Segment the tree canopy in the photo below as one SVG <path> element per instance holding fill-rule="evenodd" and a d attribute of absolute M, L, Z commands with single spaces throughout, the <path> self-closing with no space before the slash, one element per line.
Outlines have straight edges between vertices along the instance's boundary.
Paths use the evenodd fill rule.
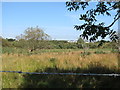
<path fill-rule="evenodd" d="M 50 39 L 50 36 L 44 32 L 41 28 L 38 28 L 38 26 L 34 28 L 33 27 L 29 27 L 23 32 L 25 33 L 15 37 L 18 39 L 19 41 L 19 39 L 32 40 L 46 40 Z"/>
<path fill-rule="evenodd" d="M 84 37 L 83 38 L 91 41 L 95 41 L 96 40 L 100 37 L 102 37 L 102 39 L 103 39 L 108 36 L 109 36 L 112 41 L 117 41 L 119 37 L 118 36 L 116 33 L 117 32 L 112 29 L 111 28 L 120 17 L 120 1 L 118 2 L 98 2 L 96 3 L 96 7 L 88 10 L 83 14 L 80 14 L 80 18 L 79 19 L 84 21 L 85 22 L 81 25 L 76 25 L 73 27 L 77 30 L 83 30 L 83 32 L 80 36 L 80 37 Z M 66 2 L 66 6 L 69 11 L 77 11 L 81 9 L 84 10 L 87 8 L 85 7 L 89 7 L 90 3 L 91 2 L 77 2 L 78 0 L 72 0 L 68 2 Z M 99 22 L 98 24 L 97 16 L 101 15 L 106 16 L 111 16 L 111 11 L 113 11 L 116 10 L 116 14 L 115 14 L 113 22 L 110 23 L 110 25 L 106 26 L 104 22 Z M 80 1 L 82 0 L 79 0 Z"/>
<path fill-rule="evenodd" d="M 38 26 L 34 28 L 32 27 L 27 28 L 24 32 L 24 34 L 22 34 L 16 37 L 17 39 L 18 41 L 19 39 L 19 43 L 21 41 L 25 46 L 31 50 L 36 50 L 34 49 L 40 48 L 40 43 L 41 45 L 43 41 L 51 39 L 50 38 L 50 36 L 44 32 L 41 28 L 38 28 Z"/>

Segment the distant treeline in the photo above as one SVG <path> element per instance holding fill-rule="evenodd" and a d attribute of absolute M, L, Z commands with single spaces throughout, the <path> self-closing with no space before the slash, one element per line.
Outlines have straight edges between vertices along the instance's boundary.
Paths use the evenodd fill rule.
<path fill-rule="evenodd" d="M 31 48 L 34 47 L 34 49 L 81 49 L 88 48 L 92 49 L 99 48 L 115 48 L 115 46 L 113 42 L 108 41 L 104 41 L 103 45 L 99 46 L 100 41 L 96 42 L 83 42 L 85 41 L 81 39 L 81 41 L 79 38 L 77 42 L 70 42 L 63 40 L 39 40 L 36 42 L 31 42 L 28 40 L 22 39 L 18 40 L 10 38 L 11 39 L 5 38 L 7 39 L 2 38 L 2 47 L 10 47 L 21 48 L 30 49 L 31 46 Z"/>
<path fill-rule="evenodd" d="M 35 27 L 30 27 L 25 30 L 23 34 L 21 34 L 18 36 L 16 36 L 16 39 L 8 38 L 10 39 L 6 38 L 6 39 L 1 37 L 2 41 L 2 46 L 5 47 L 13 47 L 21 49 L 20 48 L 27 50 L 34 51 L 38 49 L 86 49 L 90 48 L 88 49 L 103 48 L 116 48 L 116 44 L 113 42 L 101 40 L 102 41 L 92 42 L 84 42 L 86 41 L 82 38 L 80 38 L 76 41 L 78 42 L 70 42 L 63 40 L 52 40 L 50 36 L 43 31 L 42 29 L 37 26 L 38 27 L 33 28 Z"/>

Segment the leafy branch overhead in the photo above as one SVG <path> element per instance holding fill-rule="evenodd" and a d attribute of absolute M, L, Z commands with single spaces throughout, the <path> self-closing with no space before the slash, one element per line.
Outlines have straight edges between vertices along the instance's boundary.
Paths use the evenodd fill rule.
<path fill-rule="evenodd" d="M 94 41 L 98 39 L 98 37 L 102 37 L 103 40 L 106 36 L 108 36 L 109 35 L 111 40 L 115 41 L 119 38 L 118 37 L 116 33 L 117 32 L 111 29 L 111 28 L 120 17 L 120 1 L 118 2 L 99 2 L 96 4 L 96 8 L 87 10 L 86 13 L 82 14 L 81 14 L 79 19 L 82 20 L 86 21 L 85 22 L 84 24 L 80 25 L 75 25 L 74 29 L 75 28 L 77 30 L 83 30 L 83 32 L 80 36 L 84 38 L 85 39 L 92 41 Z M 74 2 L 70 1 L 72 2 L 66 2 L 66 6 L 69 11 L 76 11 L 80 9 L 81 8 L 83 10 L 85 10 L 87 6 L 88 7 L 90 4 L 90 2 Z M 115 11 L 116 9 L 116 14 L 115 14 L 113 22 L 111 22 L 111 24 L 107 26 L 106 27 L 104 22 L 102 22 L 98 23 L 96 17 L 97 19 L 97 16 L 101 15 L 106 16 L 104 15 L 109 16 L 111 16 L 111 11 Z M 90 35 L 90 39 L 89 37 Z"/>

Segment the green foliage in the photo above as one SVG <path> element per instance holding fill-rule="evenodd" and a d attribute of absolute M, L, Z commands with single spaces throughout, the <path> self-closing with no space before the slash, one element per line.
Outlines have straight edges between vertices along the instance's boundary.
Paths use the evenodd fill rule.
<path fill-rule="evenodd" d="M 32 26 L 31 28 L 27 28 L 24 33 L 25 34 L 21 34 L 21 35 L 16 37 L 19 41 L 18 40 L 17 46 L 23 46 L 24 45 L 25 47 L 26 48 L 31 50 L 35 50 L 39 48 L 44 48 L 39 46 L 43 46 L 47 43 L 44 42 L 43 44 L 43 41 L 50 39 L 50 36 L 47 34 L 41 29 L 37 27 L 33 28 Z M 22 45 L 20 44 L 24 44 Z"/>
<path fill-rule="evenodd" d="M 98 48 L 98 44 L 96 43 L 91 43 L 91 42 L 87 44 L 89 48 L 93 49 Z"/>
<path fill-rule="evenodd" d="M 11 47 L 11 43 L 7 40 L 6 39 L 2 39 L 2 46 L 5 47 Z"/>
<path fill-rule="evenodd" d="M 111 28 L 114 24 L 120 17 L 119 12 L 120 14 L 120 8 L 119 10 L 120 5 L 120 1 L 118 2 L 100 2 L 96 3 L 96 8 L 94 8 L 87 10 L 85 14 L 80 14 L 80 18 L 78 19 L 85 21 L 83 22 L 86 22 L 79 26 L 77 25 L 76 24 L 74 28 L 77 30 L 83 30 L 83 32 L 80 36 L 87 39 L 87 40 L 89 39 L 90 41 L 94 41 L 98 39 L 98 37 L 102 37 L 103 40 L 106 36 L 110 36 L 110 39 L 116 41 L 117 41 L 118 37 L 116 34 L 116 31 L 113 31 Z M 72 1 L 70 2 L 66 2 L 66 7 L 67 7 L 69 11 L 73 11 L 71 10 L 75 11 L 79 10 L 81 8 L 84 10 L 90 5 L 89 2 L 76 2 Z M 95 23 L 99 20 L 97 20 L 97 16 L 102 15 L 111 16 L 111 14 L 113 10 L 116 10 L 117 11 L 115 15 L 114 14 L 114 19 L 112 23 L 110 25 L 106 26 L 104 22 Z"/>
<path fill-rule="evenodd" d="M 96 54 L 106 54 L 106 52 L 97 50 L 98 51 L 93 52 Z"/>
<path fill-rule="evenodd" d="M 13 46 L 19 48 L 27 48 L 27 41 L 23 39 L 20 39 L 20 40 L 13 43 Z"/>
<path fill-rule="evenodd" d="M 41 29 L 37 27 L 34 28 L 32 27 L 25 30 L 25 36 L 24 34 L 25 39 L 30 40 L 45 40 L 49 39 L 50 36 L 47 34 Z"/>
<path fill-rule="evenodd" d="M 2 49 L 2 53 L 10 53 L 8 54 L 13 53 L 14 53 L 14 49 L 9 47 L 3 47 Z"/>
<path fill-rule="evenodd" d="M 27 50 L 23 48 L 24 49 L 20 48 L 8 47 L 2 47 L 2 53 L 15 54 L 27 54 L 29 52 Z"/>
<path fill-rule="evenodd" d="M 111 52 L 114 53 L 119 53 L 119 50 L 117 49 L 112 49 Z"/>
<path fill-rule="evenodd" d="M 77 41 L 77 47 L 83 49 L 85 44 L 85 41 L 81 38 L 80 37 Z"/>
<path fill-rule="evenodd" d="M 84 43 L 86 42 L 81 38 L 80 37 L 77 41 L 77 43 L 85 44 Z"/>
<path fill-rule="evenodd" d="M 6 38 L 7 40 L 12 42 L 16 40 L 11 38 L 9 38 L 11 39 Z"/>
<path fill-rule="evenodd" d="M 34 43 L 30 43 L 28 40 L 22 39 L 21 38 L 18 42 L 17 40 L 12 42 L 11 41 L 7 41 L 5 38 L 2 42 L 2 46 L 8 48 L 8 47 L 12 49 L 12 48 L 21 49 L 21 50 L 24 49 L 26 53 L 27 52 L 28 52 L 30 46 L 32 46 L 37 45 L 33 48 L 35 48 L 34 52 L 36 52 L 40 50 L 41 52 L 41 49 L 83 49 L 85 50 L 87 48 L 91 49 L 95 49 L 99 48 L 100 50 L 100 48 L 107 49 L 118 49 L 118 46 L 117 48 L 116 43 L 110 42 L 105 42 L 102 46 L 98 47 L 99 42 L 93 42 L 81 44 L 81 43 L 70 42 L 64 41 L 50 40 L 41 40 L 43 41 L 39 40 L 37 41 L 35 45 L 35 41 Z"/>

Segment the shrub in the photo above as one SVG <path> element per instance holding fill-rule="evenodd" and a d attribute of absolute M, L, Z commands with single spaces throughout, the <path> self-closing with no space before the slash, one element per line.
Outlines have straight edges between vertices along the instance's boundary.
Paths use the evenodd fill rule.
<path fill-rule="evenodd" d="M 101 51 L 96 51 L 93 53 L 98 54 L 105 54 L 107 52 Z"/>
<path fill-rule="evenodd" d="M 118 53 L 120 51 L 117 49 L 112 49 L 111 52 L 114 53 Z"/>

